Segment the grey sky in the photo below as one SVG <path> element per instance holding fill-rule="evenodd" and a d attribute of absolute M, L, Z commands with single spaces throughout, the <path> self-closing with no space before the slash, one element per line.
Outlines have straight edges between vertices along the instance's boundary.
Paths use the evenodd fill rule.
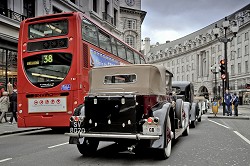
<path fill-rule="evenodd" d="M 147 14 L 142 25 L 142 39 L 149 36 L 151 40 L 151 44 L 155 44 L 157 42 L 163 43 L 167 40 L 171 41 L 179 38 L 189 34 L 202 28 L 215 22 L 236 11 L 250 3 L 250 0 L 142 0 L 142 10 L 146 11 Z"/>

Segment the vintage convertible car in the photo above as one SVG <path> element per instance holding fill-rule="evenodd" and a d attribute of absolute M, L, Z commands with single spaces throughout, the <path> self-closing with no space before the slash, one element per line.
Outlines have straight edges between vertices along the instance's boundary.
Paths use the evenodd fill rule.
<path fill-rule="evenodd" d="M 142 148 L 152 148 L 156 149 L 159 158 L 164 159 L 169 158 L 171 151 L 172 141 L 180 136 L 189 134 L 189 112 L 184 110 L 184 103 L 180 98 L 173 107 L 171 97 L 168 95 L 171 91 L 172 77 L 173 75 L 162 66 L 146 64 L 144 65 L 137 65 L 115 66 L 93 68 L 90 72 L 90 89 L 89 93 L 85 98 L 85 102 L 74 111 L 74 115 L 70 119 L 70 132 L 65 134 L 69 136 L 69 144 L 76 144 L 80 153 L 84 155 L 93 155 L 97 150 L 100 141 L 113 141 L 127 147 L 127 150 L 138 154 Z"/>
<path fill-rule="evenodd" d="M 201 109 L 201 104 L 202 102 L 196 97 L 194 97 L 194 87 L 192 83 L 188 81 L 173 81 L 172 84 L 172 88 L 176 95 L 176 98 L 181 98 L 184 102 L 184 109 L 188 109 L 190 113 L 190 127 L 194 128 L 196 120 L 199 122 L 201 122 L 201 117 L 203 113 Z"/>

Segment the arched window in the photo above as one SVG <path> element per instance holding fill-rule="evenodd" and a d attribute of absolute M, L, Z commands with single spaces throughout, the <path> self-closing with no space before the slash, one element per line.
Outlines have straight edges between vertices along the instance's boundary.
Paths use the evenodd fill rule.
<path fill-rule="evenodd" d="M 127 44 L 133 47 L 135 46 L 135 40 L 134 36 L 130 35 L 126 36 L 126 39 L 125 40 Z"/>

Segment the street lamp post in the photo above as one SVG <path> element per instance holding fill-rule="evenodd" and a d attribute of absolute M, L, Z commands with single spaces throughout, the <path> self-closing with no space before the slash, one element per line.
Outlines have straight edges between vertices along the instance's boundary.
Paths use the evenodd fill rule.
<path fill-rule="evenodd" d="M 227 49 L 227 43 L 232 41 L 235 36 L 236 38 L 236 35 L 239 29 L 238 25 L 236 20 L 232 21 L 229 21 L 226 16 L 225 19 L 222 24 L 222 26 L 224 29 L 224 36 L 219 37 L 220 28 L 215 23 L 215 29 L 214 27 L 213 32 L 216 38 L 218 38 L 219 41 L 224 43 L 224 58 L 225 64 L 226 80 L 222 79 L 223 87 L 223 115 L 225 115 L 225 106 L 224 99 L 225 89 L 229 89 L 229 78 L 228 69 L 227 64 L 228 66 Z M 233 34 L 234 35 L 230 38 L 227 38 L 227 34 L 229 33 L 228 29 L 229 31 L 230 29 Z"/>
<path fill-rule="evenodd" d="M 219 72 L 218 73 L 217 68 L 215 65 L 211 67 L 211 71 L 215 76 L 215 82 L 214 95 L 214 100 L 217 99 L 217 75 Z"/>

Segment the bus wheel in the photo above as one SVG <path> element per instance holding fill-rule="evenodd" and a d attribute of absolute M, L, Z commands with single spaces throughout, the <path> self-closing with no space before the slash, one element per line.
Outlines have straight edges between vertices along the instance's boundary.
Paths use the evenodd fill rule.
<path fill-rule="evenodd" d="M 166 125 L 166 133 L 165 140 L 166 146 L 162 149 L 159 150 L 160 153 L 158 157 L 161 159 L 166 159 L 170 157 L 172 144 L 173 133 L 171 129 L 171 121 L 169 116 L 168 114 Z"/>
<path fill-rule="evenodd" d="M 85 156 L 89 156 L 94 154 L 97 150 L 99 143 L 99 141 L 94 139 L 86 139 L 85 137 L 83 144 L 77 144 L 77 147 L 80 153 Z"/>

